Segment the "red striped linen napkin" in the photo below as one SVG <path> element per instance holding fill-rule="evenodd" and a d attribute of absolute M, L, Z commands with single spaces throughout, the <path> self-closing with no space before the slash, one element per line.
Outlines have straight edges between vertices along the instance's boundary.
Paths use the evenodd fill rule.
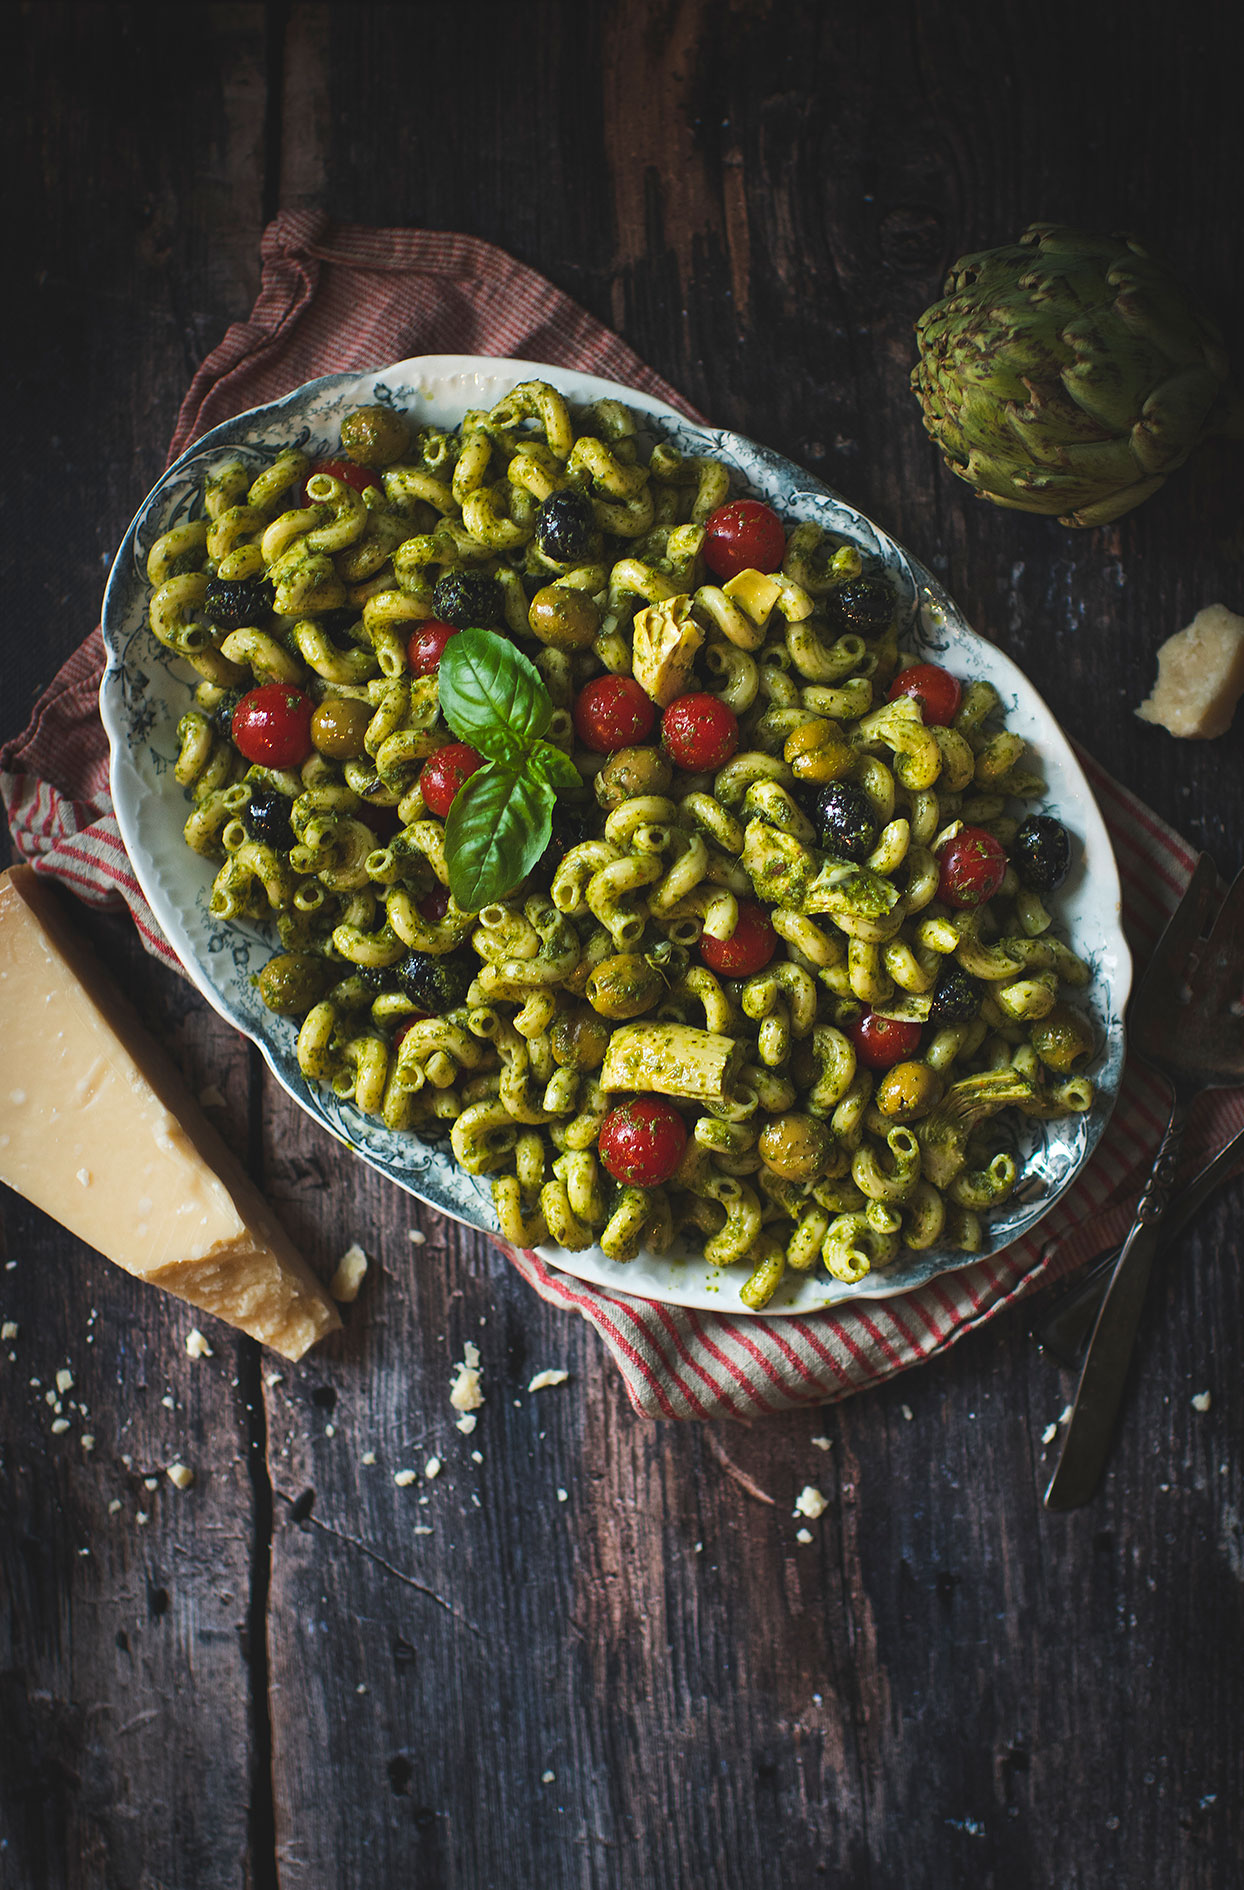
<path fill-rule="evenodd" d="M 1124 1235 L 1164 1121 L 1164 1088 L 1141 1067 L 1129 1065 L 1111 1127 L 1075 1188 L 1031 1234 L 1004 1251 L 942 1276 L 918 1291 L 799 1317 L 695 1311 L 596 1288 L 551 1269 L 536 1253 L 502 1250 L 542 1298 L 588 1318 L 614 1357 L 636 1411 L 648 1417 L 748 1419 L 839 1399 L 935 1356 L 1036 1287 L 1076 1267 Z M 490 244 L 456 233 L 334 225 L 316 211 L 283 212 L 264 233 L 262 287 L 250 320 L 234 325 L 200 368 L 183 403 L 169 452 L 170 461 L 212 426 L 328 372 L 366 370 L 420 353 L 465 353 L 521 357 L 593 372 L 651 393 L 695 419 L 695 411 L 613 334 L 537 273 Z M 97 628 L 63 667 L 36 706 L 29 728 L 0 751 L 0 785 L 17 853 L 92 905 L 127 904 L 148 950 L 176 968 L 178 962 L 151 915 L 122 844 L 109 796 L 107 744 L 97 710 L 104 648 Z M 1123 883 L 1125 928 L 1142 963 L 1187 882 L 1196 855 L 1180 837 L 1086 755 L 1080 755 L 1113 838 Z M 1184 1157 L 1191 1172 L 1244 1120 L 1244 1098 L 1228 1094 L 1209 1099 L 1195 1114 Z"/>

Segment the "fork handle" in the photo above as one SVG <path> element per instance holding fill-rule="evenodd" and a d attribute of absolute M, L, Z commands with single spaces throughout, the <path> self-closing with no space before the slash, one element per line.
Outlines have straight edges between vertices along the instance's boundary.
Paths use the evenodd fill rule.
<path fill-rule="evenodd" d="M 1160 1234 L 1161 1219 L 1170 1198 L 1185 1125 L 1186 1111 L 1177 1100 L 1136 1211 L 1135 1221 L 1116 1262 L 1090 1340 L 1059 1461 L 1043 1499 L 1047 1509 L 1066 1510 L 1085 1504 L 1095 1492 L 1106 1462 Z"/>

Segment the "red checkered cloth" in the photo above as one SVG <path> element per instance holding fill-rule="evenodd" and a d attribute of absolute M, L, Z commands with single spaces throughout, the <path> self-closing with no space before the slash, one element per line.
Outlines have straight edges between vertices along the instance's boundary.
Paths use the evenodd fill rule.
<path fill-rule="evenodd" d="M 543 1299 L 581 1313 L 594 1325 L 620 1367 L 637 1412 L 670 1418 L 754 1417 L 835 1400 L 931 1358 L 1040 1284 L 1069 1271 L 1123 1236 L 1165 1121 L 1164 1088 L 1144 1070 L 1130 1065 L 1110 1129 L 1074 1190 L 1042 1222 L 1038 1233 L 901 1297 L 852 1303 L 810 1316 L 761 1317 L 678 1308 L 590 1286 L 551 1269 L 535 1253 L 504 1251 Z M 455 233 L 335 226 L 315 212 L 287 212 L 264 233 L 262 290 L 249 321 L 234 325 L 197 373 L 179 414 L 169 460 L 212 426 L 329 371 L 364 371 L 419 353 L 461 353 L 520 357 L 596 373 L 651 393 L 695 419 L 694 410 L 611 333 L 546 280 L 492 245 Z M 172 965 L 177 962 L 146 904 L 122 844 L 108 794 L 107 746 L 97 710 L 104 650 L 98 628 L 68 661 L 37 705 L 29 728 L 0 753 L 0 783 L 17 852 L 92 905 L 126 903 L 149 950 Z M 1113 838 L 1122 876 L 1125 926 L 1142 962 L 1186 884 L 1196 856 L 1183 840 L 1086 756 L 1081 757 Z M 1244 1099 L 1230 1093 L 1209 1099 L 1195 1115 L 1185 1153 L 1191 1170 L 1244 1122 Z"/>

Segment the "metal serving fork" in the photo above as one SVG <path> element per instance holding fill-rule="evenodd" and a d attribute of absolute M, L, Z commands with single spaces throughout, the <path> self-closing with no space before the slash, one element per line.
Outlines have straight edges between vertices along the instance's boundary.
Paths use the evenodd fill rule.
<path fill-rule="evenodd" d="M 1189 1105 L 1205 1089 L 1244 1086 L 1244 872 L 1237 876 L 1219 907 L 1216 896 L 1217 874 L 1207 855 L 1201 855 L 1181 903 L 1169 921 L 1128 1009 L 1129 1047 L 1168 1081 L 1172 1092 L 1169 1118 L 1130 1232 L 1119 1253 L 1090 1340 L 1060 1458 L 1044 1498 L 1047 1509 L 1071 1509 L 1090 1500 L 1106 1460 L 1175 1169 Z"/>

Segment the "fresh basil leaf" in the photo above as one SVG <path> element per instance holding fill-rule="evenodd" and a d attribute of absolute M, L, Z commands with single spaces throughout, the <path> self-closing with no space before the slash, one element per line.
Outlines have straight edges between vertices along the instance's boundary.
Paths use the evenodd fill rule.
<path fill-rule="evenodd" d="M 580 796 L 584 791 L 583 779 L 571 758 L 552 743 L 539 741 L 528 758 L 528 769 L 560 793 Z"/>
<path fill-rule="evenodd" d="M 490 759 L 506 763 L 545 734 L 552 716 L 552 703 L 538 670 L 508 639 L 488 630 L 465 629 L 447 643 L 438 671 L 440 711 L 455 734 Z"/>
<path fill-rule="evenodd" d="M 455 797 L 446 820 L 445 835 L 450 891 L 460 910 L 474 912 L 494 900 L 504 898 L 532 868 L 548 844 L 551 832 L 551 816 L 556 797 L 552 788 L 519 765 L 491 762 L 468 778 Z"/>

